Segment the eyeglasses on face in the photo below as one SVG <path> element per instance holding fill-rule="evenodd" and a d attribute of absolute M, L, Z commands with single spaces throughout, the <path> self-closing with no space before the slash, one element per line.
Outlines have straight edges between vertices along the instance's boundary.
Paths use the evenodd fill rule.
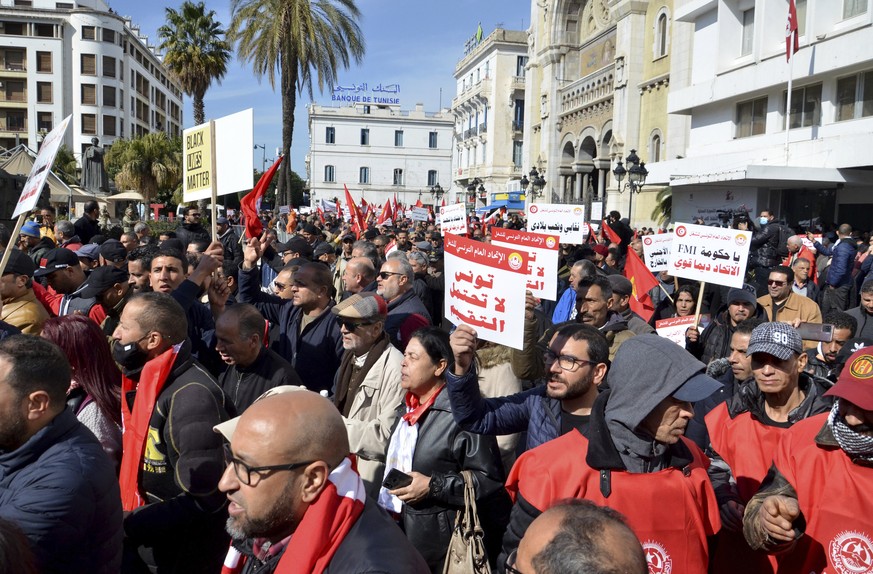
<path fill-rule="evenodd" d="M 378 277 L 382 279 L 382 280 L 386 280 L 393 275 L 404 275 L 401 273 L 385 271 L 383 271 L 378 274 Z"/>
<path fill-rule="evenodd" d="M 232 465 L 235 473 L 240 482 L 247 486 L 255 486 L 265 474 L 277 471 L 290 471 L 307 466 L 316 461 L 309 461 L 280 465 L 260 466 L 254 467 L 249 465 L 234 457 L 229 444 L 225 444 L 224 449 L 225 461 L 227 465 Z"/>
<path fill-rule="evenodd" d="M 372 322 L 357 322 L 342 318 L 338 317 L 336 320 L 339 325 L 344 328 L 350 333 L 354 333 L 357 328 L 363 326 L 369 326 L 375 324 Z"/>
<path fill-rule="evenodd" d="M 786 283 L 785 281 L 775 280 L 770 279 L 767 283 L 771 286 L 776 286 L 781 287 L 785 285 Z"/>
<path fill-rule="evenodd" d="M 570 372 L 574 372 L 582 365 L 596 365 L 597 363 L 593 361 L 577 358 L 570 355 L 557 355 L 550 350 L 547 350 L 544 355 L 544 361 L 547 367 L 554 363 L 557 360 L 559 367 L 563 370 Z"/>
<path fill-rule="evenodd" d="M 523 574 L 515 568 L 517 557 L 517 550 L 513 550 L 508 556 L 506 560 L 504 565 L 504 569 L 506 574 Z"/>

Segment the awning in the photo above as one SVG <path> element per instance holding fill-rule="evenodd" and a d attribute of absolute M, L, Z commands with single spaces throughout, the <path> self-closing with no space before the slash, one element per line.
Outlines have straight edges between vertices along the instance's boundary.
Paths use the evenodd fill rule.
<path fill-rule="evenodd" d="M 504 207 L 508 209 L 506 210 L 524 211 L 525 206 L 523 201 L 517 201 L 499 200 L 485 206 L 476 208 L 476 212 L 487 212 Z"/>
<path fill-rule="evenodd" d="M 135 201 L 142 202 L 146 199 L 137 191 L 130 190 L 124 192 L 109 196 L 105 198 L 108 201 Z"/>
<path fill-rule="evenodd" d="M 10 155 L 0 164 L 0 168 L 11 175 L 15 175 L 27 177 L 32 169 L 34 164 L 35 159 L 31 152 L 22 144 L 17 148 L 10 151 Z M 52 203 L 66 203 L 70 197 L 71 189 L 57 176 L 53 172 L 49 172 L 45 183 L 49 187 L 50 195 L 49 201 Z M 88 199 L 94 199 L 94 196 L 88 196 Z"/>

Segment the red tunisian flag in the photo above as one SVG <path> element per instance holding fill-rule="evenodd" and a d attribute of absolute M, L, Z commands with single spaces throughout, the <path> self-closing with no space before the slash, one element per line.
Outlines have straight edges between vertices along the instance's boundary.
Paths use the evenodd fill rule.
<path fill-rule="evenodd" d="M 394 219 L 394 217 L 391 206 L 391 202 L 389 199 L 384 205 L 380 214 L 376 222 L 376 226 L 381 226 Z"/>
<path fill-rule="evenodd" d="M 346 201 L 350 212 L 352 230 L 359 239 L 365 228 L 363 216 L 360 210 L 353 200 L 347 187 L 344 185 Z"/>
<path fill-rule="evenodd" d="M 602 231 L 609 240 L 610 242 L 615 243 L 619 245 L 622 243 L 620 236 L 604 221 L 601 224 Z"/>
<path fill-rule="evenodd" d="M 789 0 L 789 7 L 786 28 L 786 60 L 790 61 L 791 56 L 799 50 L 798 20 L 796 10 L 795 0 Z"/>
<path fill-rule="evenodd" d="M 630 309 L 639 315 L 646 321 L 650 319 L 654 311 L 654 305 L 648 293 L 652 289 L 658 287 L 658 282 L 657 280 L 634 251 L 629 249 L 627 255 L 624 271 L 625 277 L 630 280 L 633 287 L 633 291 L 629 301 Z"/>
<path fill-rule="evenodd" d="M 268 170 L 262 175 L 252 191 L 242 198 L 240 202 L 242 211 L 245 217 L 246 236 L 252 238 L 259 237 L 263 231 L 263 225 L 258 216 L 257 204 L 266 192 L 279 166 L 283 159 L 281 155 Z"/>

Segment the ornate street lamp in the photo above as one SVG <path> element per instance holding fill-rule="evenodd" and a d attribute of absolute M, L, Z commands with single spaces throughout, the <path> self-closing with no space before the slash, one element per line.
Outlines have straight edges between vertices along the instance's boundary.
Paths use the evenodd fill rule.
<path fill-rule="evenodd" d="M 430 188 L 430 193 L 434 201 L 434 205 L 438 204 L 444 195 L 444 189 L 439 185 L 441 184 L 437 183 Z"/>
<path fill-rule="evenodd" d="M 625 158 L 625 162 L 629 169 L 624 167 L 620 158 L 618 159 L 615 167 L 613 173 L 618 183 L 619 193 L 623 193 L 624 189 L 629 189 L 631 193 L 629 199 L 628 216 L 633 222 L 632 213 L 632 208 L 633 194 L 641 192 L 644 185 L 645 185 L 648 172 L 645 166 L 645 162 L 642 162 L 637 154 L 635 149 L 632 149 L 629 155 Z M 627 183 L 622 187 L 622 180 L 627 177 Z"/>
<path fill-rule="evenodd" d="M 519 182 L 522 188 L 527 192 L 529 186 L 531 190 L 530 194 L 534 198 L 542 197 L 544 188 L 546 184 L 545 180 L 539 172 L 536 167 L 533 167 L 529 173 L 530 179 L 525 176 Z"/>

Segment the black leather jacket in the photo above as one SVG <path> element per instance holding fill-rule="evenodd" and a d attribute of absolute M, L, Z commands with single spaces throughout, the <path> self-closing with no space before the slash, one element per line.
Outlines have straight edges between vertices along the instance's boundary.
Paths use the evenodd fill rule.
<path fill-rule="evenodd" d="M 757 267 L 770 268 L 776 265 L 780 264 L 781 260 L 778 255 L 780 233 L 781 229 L 779 224 L 773 222 L 763 226 L 760 231 L 754 232 L 750 244 L 751 248 L 756 250 L 754 256 L 750 258 Z"/>
<path fill-rule="evenodd" d="M 441 572 L 458 510 L 464 507 L 464 483 L 460 470 L 472 470 L 476 486 L 477 508 L 485 535 L 486 550 L 492 563 L 496 560 L 505 528 L 508 523 L 511 503 L 503 485 L 505 476 L 495 436 L 476 434 L 461 430 L 452 416 L 448 393 L 443 389 L 434 404 L 419 422 L 419 432 L 411 469 L 431 477 L 430 495 L 416 505 L 403 505 L 402 526 L 412 544 L 422 555 L 433 572 Z"/>

